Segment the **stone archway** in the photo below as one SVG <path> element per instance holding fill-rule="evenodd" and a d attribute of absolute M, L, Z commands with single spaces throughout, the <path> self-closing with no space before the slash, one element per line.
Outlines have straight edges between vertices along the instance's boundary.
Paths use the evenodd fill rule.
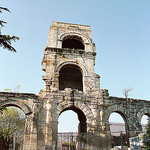
<path fill-rule="evenodd" d="M 143 116 L 145 115 L 149 117 L 150 119 L 150 108 L 147 109 L 144 108 L 140 109 L 140 110 L 137 114 L 137 119 L 139 126 L 140 130 L 142 131 L 143 130 L 142 127 L 141 121 Z"/>
<path fill-rule="evenodd" d="M 7 107 L 6 112 L 11 110 L 12 112 L 12 110 L 17 111 L 19 116 L 17 117 L 21 119 L 18 119 L 16 122 L 14 117 L 14 123 L 13 123 L 15 126 L 14 130 L 15 128 L 14 132 L 13 130 L 11 131 L 14 135 L 15 140 L 16 138 L 16 142 L 18 146 L 22 149 L 23 147 L 22 143 L 23 145 L 26 141 L 27 142 L 29 143 L 28 139 L 30 139 L 30 135 L 25 133 L 29 133 L 30 132 L 31 124 L 31 120 L 32 112 L 31 107 L 30 107 L 21 100 L 16 98 L 17 99 L 12 99 L 12 97 L 7 97 L 7 100 L 5 101 L 1 101 L 0 103 L 0 107 Z M 21 120 L 23 120 L 24 118 L 24 122 L 21 124 L 17 125 L 17 121 L 21 122 Z M 10 116 L 9 120 L 10 118 L 10 126 L 11 124 L 11 119 L 12 119 Z M 17 136 L 14 134 L 18 134 L 20 136 Z M 12 115 L 14 115 L 13 112 Z M 9 131 L 9 126 L 8 129 Z M 8 94 L 7 92 L 6 94 Z M 9 108 L 10 107 L 12 108 Z"/>
<path fill-rule="evenodd" d="M 144 108 L 140 109 L 140 110 L 137 114 L 137 118 L 140 124 L 142 116 L 145 115 L 149 116 L 150 118 L 150 108 L 147 109 Z"/>
<path fill-rule="evenodd" d="M 126 114 L 126 109 L 122 106 L 117 105 L 113 105 L 109 107 L 105 110 L 106 114 L 104 117 L 105 119 L 106 131 L 109 131 L 110 133 L 110 126 L 109 121 L 108 121 L 111 114 L 113 113 L 117 113 L 123 118 L 125 125 L 125 132 L 120 132 L 120 135 L 116 136 L 111 135 L 112 137 L 112 142 L 114 147 L 116 143 L 117 144 L 120 144 L 121 146 L 121 142 L 124 146 L 129 146 L 129 140 L 128 136 L 129 138 L 129 133 L 128 120 Z M 120 142 L 119 138 L 120 139 L 121 137 L 122 141 Z"/>
<path fill-rule="evenodd" d="M 89 38 L 85 35 L 84 36 L 81 34 L 74 32 L 67 32 L 69 33 L 64 33 L 59 35 L 59 38 L 62 42 L 64 38 L 68 36 L 75 36 L 80 38 L 84 44 L 88 44 L 86 43 L 91 44 L 91 42 Z"/>
<path fill-rule="evenodd" d="M 58 64 L 58 66 L 56 71 L 58 74 L 62 67 L 64 67 L 66 65 L 75 65 L 79 67 L 82 72 L 83 77 L 84 76 L 87 76 L 88 75 L 88 71 L 86 67 L 87 66 L 81 65 L 77 62 L 75 61 L 69 61 L 61 62 L 61 60 Z"/>
<path fill-rule="evenodd" d="M 128 131 L 127 126 L 125 122 L 125 118 L 124 114 L 121 113 L 123 112 L 116 111 L 114 113 L 113 111 L 110 115 L 109 120 L 109 124 L 110 132 L 112 139 L 112 144 L 113 148 L 115 146 L 121 145 L 125 146 L 129 146 L 128 132 L 125 131 Z"/>
<path fill-rule="evenodd" d="M 95 126 L 94 122 L 96 115 L 95 117 L 90 107 L 88 107 L 88 106 L 81 102 L 78 102 L 75 98 L 74 103 L 74 105 L 72 105 L 72 103 L 68 101 L 65 101 L 61 103 L 59 103 L 59 106 L 57 108 L 57 119 L 61 113 L 66 110 L 69 110 L 70 108 L 75 109 L 72 111 L 78 111 L 77 114 L 78 112 L 80 116 L 79 120 L 82 120 L 82 116 L 86 116 L 84 117 L 84 121 L 83 121 L 84 123 L 86 119 L 87 132 L 92 131 L 94 130 Z"/>
<path fill-rule="evenodd" d="M 72 66 L 74 68 L 78 69 L 78 71 L 80 75 L 79 74 L 80 78 L 80 86 L 81 84 L 82 88 L 76 88 L 84 92 L 86 91 L 85 80 L 85 79 L 88 75 L 89 73 L 86 66 L 85 65 L 81 65 L 81 64 L 75 61 L 71 61 L 61 62 L 61 60 L 58 64 L 57 71 L 56 69 L 57 75 L 56 79 L 58 80 L 58 88 L 59 86 L 59 81 L 60 71 L 67 66 Z M 82 74 L 82 78 L 81 76 Z"/>
<path fill-rule="evenodd" d="M 11 106 L 15 106 L 21 109 L 25 114 L 26 115 L 33 113 L 32 112 L 30 107 L 24 104 L 24 103 L 17 100 L 6 100 L 8 101 L 4 101 L 0 103 L 0 106 L 4 107 Z"/>
<path fill-rule="evenodd" d="M 70 110 L 74 111 L 78 116 L 79 123 L 78 128 L 78 132 L 81 133 L 79 132 L 84 133 L 82 132 L 86 133 L 87 132 L 87 128 L 86 121 L 87 120 L 85 115 L 82 110 L 81 110 L 78 108 L 74 106 L 70 106 L 70 107 L 64 109 L 60 114 L 61 116 L 61 113 L 66 112 L 64 111 Z"/>
<path fill-rule="evenodd" d="M 65 146 L 65 143 L 71 143 L 72 146 L 70 146 L 71 150 L 74 146 L 74 148 L 81 149 L 86 149 L 87 145 L 87 139 L 88 141 L 87 134 L 87 119 L 86 115 L 82 110 L 75 106 L 68 106 L 70 107 L 63 108 L 61 112 L 60 111 L 59 116 L 64 112 L 70 110 L 74 111 L 76 113 L 78 117 L 79 122 L 77 131 L 75 132 L 59 133 L 58 132 L 57 138 L 58 136 L 57 142 L 59 146 L 63 146 L 59 144 L 63 143 Z M 65 135 L 66 140 L 64 142 L 63 138 Z M 60 143 L 60 138 L 62 139 Z M 72 118 L 67 118 L 70 119 Z"/>
<path fill-rule="evenodd" d="M 107 111 L 107 113 L 104 118 L 105 118 L 105 122 L 107 122 L 107 128 L 106 126 L 107 129 L 105 130 L 109 130 L 109 126 L 108 123 L 109 125 L 108 121 L 111 114 L 111 113 L 115 112 L 121 115 L 124 120 L 126 128 L 126 132 L 128 132 L 128 123 L 126 115 L 126 111 L 125 107 L 116 105 L 113 105 L 109 107 L 105 110 L 106 113 Z"/>
<path fill-rule="evenodd" d="M 39 103 L 39 97 L 37 95 L 28 93 L 20 93 L 4 92 L 0 92 L 0 107 L 7 107 L 11 106 L 16 107 L 20 109 L 24 112 L 25 116 L 25 127 L 24 134 L 22 136 L 24 137 L 23 148 L 24 150 L 29 149 L 35 148 L 36 149 L 38 144 L 37 143 L 37 124 L 38 116 L 34 113 L 36 113 L 36 109 L 35 105 L 38 105 Z M 34 134 L 31 133 L 34 132 Z"/>
<path fill-rule="evenodd" d="M 90 37 L 85 34 L 81 34 L 76 32 L 69 32 L 65 33 L 67 32 L 59 34 L 58 39 L 59 39 L 58 42 L 58 47 L 61 48 L 62 48 L 62 42 L 64 38 L 70 36 L 75 36 L 80 38 L 78 39 L 82 39 L 81 40 L 84 45 L 85 52 L 86 51 L 91 51 L 92 53 L 93 50 L 96 51 L 93 49 L 92 51 L 91 48 L 92 47 L 94 46 L 92 41 L 91 38 L 88 38 Z"/>

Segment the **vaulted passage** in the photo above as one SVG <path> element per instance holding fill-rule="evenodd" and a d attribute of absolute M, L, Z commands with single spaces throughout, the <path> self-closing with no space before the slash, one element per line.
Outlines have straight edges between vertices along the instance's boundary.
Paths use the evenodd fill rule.
<path fill-rule="evenodd" d="M 57 136 L 57 144 L 59 148 L 59 149 L 66 150 L 81 150 L 86 149 L 87 137 L 87 132 L 86 117 L 84 113 L 78 108 L 74 106 L 72 106 L 63 110 L 60 115 L 59 119 L 58 130 L 59 132 Z M 63 118 L 62 120 L 61 116 L 64 114 L 65 114 Z"/>
<path fill-rule="evenodd" d="M 84 50 L 85 49 L 84 44 L 80 41 L 82 41 L 82 39 L 76 36 L 68 36 L 66 37 L 65 37 L 62 43 L 62 48 L 78 49 L 80 49 Z"/>
<path fill-rule="evenodd" d="M 59 90 L 64 90 L 66 88 L 77 89 L 81 91 L 83 91 L 82 75 L 82 74 L 79 67 L 75 65 L 68 65 L 64 66 L 60 71 L 59 74 Z"/>

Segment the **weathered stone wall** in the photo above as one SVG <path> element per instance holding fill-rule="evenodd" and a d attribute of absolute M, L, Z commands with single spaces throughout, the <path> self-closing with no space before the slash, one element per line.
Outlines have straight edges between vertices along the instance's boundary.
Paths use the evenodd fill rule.
<path fill-rule="evenodd" d="M 85 50 L 88 52 L 95 52 L 95 45 L 92 41 L 92 34 L 90 26 L 86 25 L 80 25 L 67 23 L 57 22 L 52 22 L 52 25 L 49 30 L 48 39 L 48 47 L 58 48 L 62 48 L 62 42 L 65 37 L 70 36 L 77 36 L 81 38 L 85 46 Z"/>
<path fill-rule="evenodd" d="M 95 74 L 94 71 L 95 58 L 96 54 L 95 49 L 95 45 L 92 40 L 91 31 L 90 26 L 82 25 L 69 24 L 57 22 L 53 22 L 51 27 L 50 28 L 49 32 L 48 45 L 44 51 L 44 56 L 42 61 L 43 71 L 45 71 L 45 76 L 43 76 L 43 80 L 45 81 L 45 89 L 46 91 L 51 90 L 58 90 L 59 88 L 58 80 L 59 76 L 59 72 L 62 67 L 66 65 L 73 65 L 77 66 L 81 69 L 83 77 L 83 89 L 84 93 L 89 94 L 96 92 L 100 94 L 100 86 L 99 75 Z M 79 49 L 74 49 L 62 48 L 62 43 L 64 38 L 68 37 L 69 36 L 75 36 L 80 38 L 85 46 L 85 50 Z"/>
<path fill-rule="evenodd" d="M 143 115 L 147 115 L 150 116 L 150 101 L 136 99 L 128 98 L 129 99 L 124 98 L 112 97 L 107 98 L 109 99 L 104 99 L 104 104 L 106 109 L 105 112 L 105 116 L 104 118 L 106 123 L 108 121 L 109 117 L 110 116 L 112 112 L 116 112 L 120 114 L 123 118 L 125 122 L 126 127 L 126 131 L 129 132 L 129 137 L 133 136 L 136 134 L 129 131 L 142 131 L 141 120 L 141 119 Z M 107 130 L 109 127 L 108 126 L 107 124 Z"/>
<path fill-rule="evenodd" d="M 74 95 L 72 95 L 72 89 L 66 89 L 65 91 L 51 92 L 47 93 L 44 98 L 40 98 L 34 94 L 14 93 L 10 93 L 0 92 L 0 106 L 15 106 L 20 108 L 24 111 L 26 115 L 25 136 L 24 145 L 24 149 L 36 148 L 39 149 L 45 148 L 46 145 L 55 145 L 57 142 L 57 134 L 56 136 L 57 131 L 59 115 L 65 110 L 76 108 L 82 111 L 86 118 L 87 132 L 91 132 L 96 134 L 99 133 L 97 141 L 94 140 L 89 137 L 88 141 L 89 143 L 89 149 L 96 148 L 100 144 L 96 145 L 96 143 L 101 143 L 102 148 L 105 150 L 107 146 L 111 147 L 110 131 L 109 122 L 109 117 L 111 113 L 116 112 L 120 114 L 124 118 L 126 126 L 126 131 L 141 131 L 141 117 L 145 114 L 150 116 L 150 102 L 145 100 L 133 99 L 129 99 L 114 97 L 109 97 L 107 91 L 103 95 L 103 99 L 99 99 L 94 97 L 89 97 L 78 91 L 74 91 Z M 131 132 L 128 136 L 130 137 L 135 136 L 135 132 Z M 102 143 L 108 143 L 103 145 Z"/>
<path fill-rule="evenodd" d="M 24 144 L 24 149 L 37 148 L 37 127 L 36 129 L 37 121 L 37 115 L 35 115 L 36 110 L 35 107 L 40 101 L 39 96 L 38 96 L 34 94 L 24 93 L 20 93 L 4 92 L 0 92 L 0 108 L 1 106 L 3 107 L 14 106 L 19 108 L 25 113 L 26 119 L 25 127 Z M 33 134 L 34 133 L 36 134 Z"/>

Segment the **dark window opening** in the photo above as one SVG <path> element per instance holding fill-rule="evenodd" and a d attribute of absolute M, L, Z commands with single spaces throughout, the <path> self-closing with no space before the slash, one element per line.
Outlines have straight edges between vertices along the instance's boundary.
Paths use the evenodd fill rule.
<path fill-rule="evenodd" d="M 67 65 L 65 66 L 60 70 L 59 75 L 59 90 L 64 90 L 66 88 L 77 89 L 81 91 L 83 91 L 82 75 L 82 74 L 79 67 L 74 65 Z"/>
<path fill-rule="evenodd" d="M 80 40 L 72 39 L 66 39 L 64 40 L 63 40 L 62 44 L 62 48 L 76 49 L 80 49 L 84 50 L 85 49 L 84 45 Z"/>

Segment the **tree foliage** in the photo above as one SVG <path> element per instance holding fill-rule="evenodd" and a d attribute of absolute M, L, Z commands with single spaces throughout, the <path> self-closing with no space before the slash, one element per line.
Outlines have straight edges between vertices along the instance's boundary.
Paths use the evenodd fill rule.
<path fill-rule="evenodd" d="M 0 107 L 0 114 L 3 114 L 3 111 L 6 110 L 6 107 Z"/>
<path fill-rule="evenodd" d="M 144 142 L 145 150 L 150 150 L 150 118 L 149 118 L 147 126 L 147 130 L 146 134 L 144 138 Z"/>
<path fill-rule="evenodd" d="M 24 129 L 25 119 L 22 114 L 18 109 L 14 108 L 7 108 L 7 110 L 3 110 L 3 114 L 0 114 L 0 139 L 1 143 L 0 148 L 2 150 L 6 150 L 12 148 L 13 144 L 13 138 L 15 135 L 16 139 L 16 142 L 19 143 L 19 140 L 22 138 Z"/>
<path fill-rule="evenodd" d="M 1 28 L 5 26 L 3 25 L 7 23 L 7 22 L 0 20 L 0 46 L 4 48 L 4 49 L 8 49 L 9 51 L 16 52 L 15 47 L 14 49 L 11 45 L 13 40 L 15 42 L 17 40 L 19 40 L 19 37 L 15 36 L 5 35 L 2 34 L 1 29 Z M 7 8 L 1 7 L 0 8 L 0 12 L 1 14 L 3 10 L 9 12 L 10 12 Z"/>

